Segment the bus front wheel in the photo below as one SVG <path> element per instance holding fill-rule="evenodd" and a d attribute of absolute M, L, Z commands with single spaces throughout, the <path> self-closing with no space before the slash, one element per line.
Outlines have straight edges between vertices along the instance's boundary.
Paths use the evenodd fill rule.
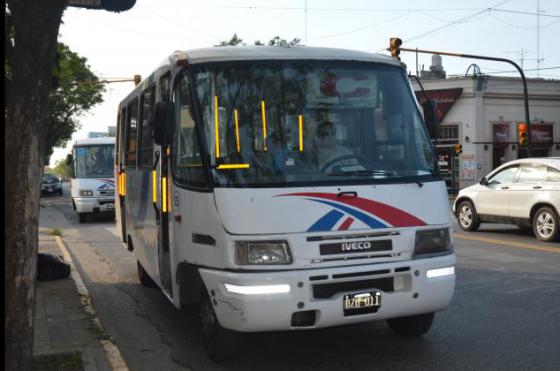
<path fill-rule="evenodd" d="M 85 223 L 87 220 L 87 215 L 83 213 L 78 213 L 79 221 L 79 223 Z"/>
<path fill-rule="evenodd" d="M 200 316 L 204 347 L 207 354 L 213 362 L 220 362 L 229 358 L 233 355 L 235 347 L 235 334 L 233 331 L 223 328 L 220 324 L 215 314 L 214 305 L 208 294 L 205 293 L 200 305 Z"/>
<path fill-rule="evenodd" d="M 410 337 L 412 338 L 421 336 L 428 332 L 433 322 L 434 317 L 434 313 L 429 313 L 405 317 L 396 318 L 387 320 L 389 326 L 397 335 L 405 337 Z"/>

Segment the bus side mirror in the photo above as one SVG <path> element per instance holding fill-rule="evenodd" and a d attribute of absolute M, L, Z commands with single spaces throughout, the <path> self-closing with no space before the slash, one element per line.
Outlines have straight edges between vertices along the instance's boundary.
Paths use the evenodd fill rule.
<path fill-rule="evenodd" d="M 431 139 L 437 139 L 439 136 L 437 121 L 435 113 L 435 105 L 431 99 L 426 99 L 422 104 L 423 111 L 425 124 Z"/>
<path fill-rule="evenodd" d="M 75 174 L 74 175 L 74 170 L 73 157 L 72 153 L 70 153 L 66 156 L 66 160 L 65 162 L 69 169 L 69 173 L 68 175 L 73 178 L 74 178 Z"/>
<path fill-rule="evenodd" d="M 172 122 L 172 119 L 174 111 L 174 103 L 167 101 L 160 101 L 156 103 L 151 122 L 151 126 L 153 131 L 153 136 L 155 144 L 159 145 L 163 145 L 166 133 L 170 130 L 170 126 Z"/>

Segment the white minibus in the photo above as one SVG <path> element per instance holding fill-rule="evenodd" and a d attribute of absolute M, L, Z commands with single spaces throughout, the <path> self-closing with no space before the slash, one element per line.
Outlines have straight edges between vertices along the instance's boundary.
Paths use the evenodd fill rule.
<path fill-rule="evenodd" d="M 71 193 L 73 209 L 78 213 L 80 223 L 84 223 L 87 219 L 89 215 L 100 213 L 107 213 L 114 214 L 115 182 L 115 137 L 107 137 L 103 138 L 94 138 L 80 139 L 75 141 L 69 163 L 72 165 Z"/>
<path fill-rule="evenodd" d="M 446 308 L 454 295 L 455 279 L 452 227 L 446 185 L 440 176 L 429 133 L 434 132 L 435 122 L 425 122 L 402 63 L 385 55 L 329 48 L 256 46 L 252 47 L 219 47 L 175 52 L 120 103 L 117 136 L 118 194 L 116 198 L 117 217 L 125 246 L 136 255 L 141 284 L 159 287 L 177 309 L 189 304 L 199 304 L 205 346 L 212 359 L 218 359 L 233 345 L 236 332 L 306 330 L 386 319 L 391 329 L 402 336 L 421 336 L 430 329 L 435 313 Z"/>

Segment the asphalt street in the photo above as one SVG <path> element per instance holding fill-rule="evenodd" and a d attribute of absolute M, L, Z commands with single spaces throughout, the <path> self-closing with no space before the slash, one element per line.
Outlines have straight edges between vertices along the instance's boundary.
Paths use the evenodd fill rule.
<path fill-rule="evenodd" d="M 393 334 L 383 321 L 321 330 L 243 335 L 239 338 L 240 350 L 236 358 L 218 365 L 209 360 L 202 347 L 201 334 L 196 313 L 191 309 L 178 312 L 159 290 L 141 286 L 137 276 L 135 256 L 122 246 L 113 218 L 92 218 L 87 224 L 79 224 L 77 215 L 72 209 L 66 183 L 63 197 L 43 197 L 40 203 L 54 215 L 42 227 L 59 228 L 92 298 L 92 303 L 106 331 L 114 340 L 131 370 L 396 370 L 560 370 L 560 244 L 538 242 L 529 231 L 502 225 L 482 225 L 481 231 L 474 233 L 461 232 L 456 226 L 455 249 L 457 256 L 455 295 L 450 308 L 437 314 L 432 329 L 422 339 L 403 339 Z"/>

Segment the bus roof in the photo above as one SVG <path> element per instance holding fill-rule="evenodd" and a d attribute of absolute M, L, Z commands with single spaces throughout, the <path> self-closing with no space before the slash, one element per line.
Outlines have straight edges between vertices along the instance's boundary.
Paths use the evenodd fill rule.
<path fill-rule="evenodd" d="M 98 145 L 109 144 L 115 144 L 115 137 L 105 137 L 103 138 L 93 138 L 79 139 L 74 142 L 74 146 Z"/>
<path fill-rule="evenodd" d="M 175 60 L 187 58 L 189 64 L 195 64 L 211 62 L 258 60 L 334 60 L 357 61 L 385 63 L 399 66 L 400 62 L 390 57 L 385 55 L 359 51 L 335 48 L 313 47 L 298 46 L 292 47 L 270 46 L 225 46 L 219 47 L 204 48 L 174 52 L 163 64 L 173 63 Z"/>
<path fill-rule="evenodd" d="M 295 60 L 351 61 L 381 63 L 396 66 L 401 66 L 401 62 L 386 55 L 354 50 L 333 48 L 298 46 L 221 46 L 188 50 L 176 51 L 163 61 L 158 68 L 132 90 L 119 104 L 119 110 L 137 96 L 137 92 L 145 89 L 161 76 L 176 67 L 177 60 L 186 60 L 189 65 L 218 62 L 239 61 Z"/>

